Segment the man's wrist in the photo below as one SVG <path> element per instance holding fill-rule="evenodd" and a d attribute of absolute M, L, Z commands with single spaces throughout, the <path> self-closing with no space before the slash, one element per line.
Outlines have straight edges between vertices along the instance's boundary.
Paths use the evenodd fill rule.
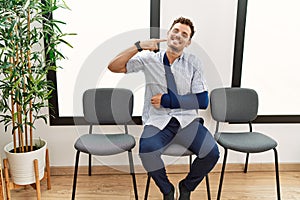
<path fill-rule="evenodd" d="M 170 96 L 167 94 L 163 94 L 161 98 L 161 105 L 165 108 L 170 108 Z"/>
<path fill-rule="evenodd" d="M 140 52 L 143 51 L 142 47 L 140 45 L 140 41 L 138 41 L 135 43 L 133 44 L 138 48 L 136 49 Z"/>

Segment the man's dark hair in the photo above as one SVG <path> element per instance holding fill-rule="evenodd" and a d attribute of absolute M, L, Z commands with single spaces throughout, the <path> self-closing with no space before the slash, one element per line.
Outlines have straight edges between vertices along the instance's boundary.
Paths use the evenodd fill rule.
<path fill-rule="evenodd" d="M 175 24 L 179 23 L 187 25 L 190 27 L 191 31 L 190 39 L 192 38 L 195 32 L 194 27 L 194 26 L 191 20 L 183 17 L 178 17 L 180 18 L 175 19 L 171 27 L 170 26 L 170 30 L 172 29 Z"/>

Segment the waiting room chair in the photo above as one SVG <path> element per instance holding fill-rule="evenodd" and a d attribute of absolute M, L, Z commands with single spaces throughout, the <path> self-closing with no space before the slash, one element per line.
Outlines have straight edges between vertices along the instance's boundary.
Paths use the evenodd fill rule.
<path fill-rule="evenodd" d="M 84 92 L 83 97 L 83 108 L 84 118 L 89 124 L 89 133 L 80 136 L 75 143 L 74 146 L 77 151 L 76 156 L 73 184 L 72 199 L 75 200 L 77 178 L 79 158 L 81 152 L 84 153 L 89 154 L 89 174 L 91 177 L 91 155 L 100 156 L 107 156 L 122 153 L 127 151 L 129 160 L 130 169 L 130 173 L 132 177 L 135 199 L 138 200 L 138 194 L 133 161 L 132 150 L 136 143 L 134 137 L 128 133 L 127 124 L 132 120 L 133 102 L 133 95 L 130 90 L 118 88 L 103 88 L 101 89 L 90 89 Z M 108 134 L 98 133 L 93 134 L 93 125 L 104 125 L 109 124 L 124 125 L 124 130 L 120 133 L 106 133 Z"/>
<path fill-rule="evenodd" d="M 191 169 L 192 161 L 192 156 L 195 154 L 183 146 L 175 142 L 171 144 L 164 150 L 164 151 L 162 155 L 179 157 L 184 156 L 189 156 L 189 163 Z M 145 191 L 144 200 L 147 200 L 148 198 L 149 189 L 150 185 L 151 176 L 148 174 Z M 210 190 L 209 179 L 208 174 L 206 177 L 206 182 L 207 194 L 208 200 L 211 200 Z M 203 125 L 204 122 L 202 118 L 200 118 L 200 123 L 202 123 Z"/>
<path fill-rule="evenodd" d="M 225 150 L 218 191 L 217 200 L 220 200 L 225 169 L 228 150 L 229 149 L 234 151 L 246 153 L 246 160 L 244 168 L 244 172 L 247 173 L 249 153 L 258 153 L 270 150 L 274 150 L 275 160 L 276 181 L 277 189 L 277 199 L 280 200 L 280 186 L 279 179 L 278 156 L 276 148 L 278 142 L 262 133 L 252 131 L 252 121 L 257 117 L 258 107 L 258 96 L 255 90 L 246 88 L 217 88 L 212 91 L 210 98 L 212 119 L 216 120 L 216 130 L 214 136 L 218 144 L 222 146 Z M 219 131 L 219 126 L 220 122 L 224 123 L 228 123 L 232 125 L 238 123 L 245 123 L 249 124 L 249 131 L 235 132 L 223 132 Z"/>

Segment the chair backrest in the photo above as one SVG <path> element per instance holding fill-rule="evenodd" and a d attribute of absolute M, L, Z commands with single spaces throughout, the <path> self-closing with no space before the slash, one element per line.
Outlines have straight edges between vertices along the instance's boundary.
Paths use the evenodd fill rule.
<path fill-rule="evenodd" d="M 132 120 L 133 102 L 133 94 L 131 90 L 120 88 L 97 88 L 95 89 L 90 89 L 84 92 L 83 97 L 83 107 L 84 119 L 91 124 L 122 124 L 122 125 L 126 124 Z"/>
<path fill-rule="evenodd" d="M 210 97 L 211 109 L 211 113 L 214 120 L 221 122 L 250 122 L 254 120 L 257 116 L 258 106 L 258 96 L 255 90 L 247 88 L 217 88 L 212 91 Z"/>

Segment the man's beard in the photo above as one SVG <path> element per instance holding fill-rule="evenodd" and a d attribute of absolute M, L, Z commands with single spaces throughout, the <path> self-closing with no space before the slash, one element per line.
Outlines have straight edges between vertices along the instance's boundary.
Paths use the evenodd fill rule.
<path fill-rule="evenodd" d="M 174 52 L 178 53 L 182 51 L 182 49 L 173 44 L 174 40 L 178 45 L 181 45 L 181 42 L 180 41 L 175 39 L 170 39 L 172 40 L 168 43 L 168 47 Z"/>
<path fill-rule="evenodd" d="M 169 45 L 168 47 L 174 52 L 178 53 L 181 52 L 181 51 L 182 50 L 177 47 L 173 45 Z"/>

